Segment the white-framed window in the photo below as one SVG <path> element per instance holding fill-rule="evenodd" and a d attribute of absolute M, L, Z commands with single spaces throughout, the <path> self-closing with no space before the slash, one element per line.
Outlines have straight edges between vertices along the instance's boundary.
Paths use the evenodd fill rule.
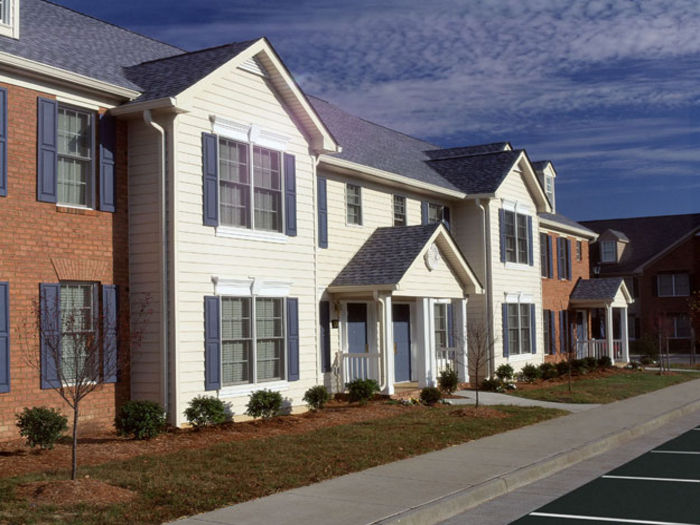
<path fill-rule="evenodd" d="M 393 195 L 393 226 L 404 226 L 407 224 L 406 215 L 406 197 L 398 195 Z"/>
<path fill-rule="evenodd" d="M 70 383 L 76 380 L 76 371 L 82 375 L 88 352 L 96 350 L 97 326 L 97 318 L 96 314 L 98 306 L 95 302 L 95 283 L 60 283 L 61 350 L 61 367 L 64 379 Z"/>
<path fill-rule="evenodd" d="M 617 250 L 616 241 L 602 241 L 600 244 L 600 252 L 601 262 L 609 263 L 610 262 L 617 262 Z"/>
<path fill-rule="evenodd" d="M 59 105 L 57 133 L 58 141 L 57 200 L 58 204 L 83 207 L 94 207 L 93 199 L 94 191 L 94 116 L 92 112 Z"/>
<path fill-rule="evenodd" d="M 444 215 L 444 206 L 439 204 L 432 203 L 428 203 L 428 224 L 438 223 L 443 221 Z"/>
<path fill-rule="evenodd" d="M 448 333 L 448 313 L 447 304 L 443 303 L 436 303 L 434 306 L 434 327 L 435 347 L 439 349 L 448 347 L 449 338 Z"/>
<path fill-rule="evenodd" d="M 19 37 L 19 0 L 0 0 L 0 35 L 18 39 Z"/>
<path fill-rule="evenodd" d="M 0 0 L 0 23 L 4 25 L 11 25 L 11 0 Z"/>
<path fill-rule="evenodd" d="M 362 225 L 362 209 L 361 186 L 348 183 L 346 185 L 346 210 L 347 224 Z"/>
<path fill-rule="evenodd" d="M 219 136 L 219 174 L 220 218 L 222 225 L 275 232 L 283 232 L 283 178 L 281 156 L 280 152 L 251 144 L 244 143 Z"/>
<path fill-rule="evenodd" d="M 507 313 L 508 317 L 507 321 L 508 333 L 508 349 L 509 355 L 518 355 L 531 353 L 531 321 L 530 316 L 531 304 L 527 303 L 507 303 Z"/>
<path fill-rule="evenodd" d="M 221 300 L 221 322 L 222 344 L 221 352 L 222 386 L 263 383 L 283 379 L 285 375 L 285 312 L 284 299 L 271 297 L 239 297 L 223 296 Z"/>
<path fill-rule="evenodd" d="M 527 216 L 513 211 L 504 210 L 504 220 L 505 248 L 506 262 L 529 264 L 528 229 L 528 225 Z"/>
<path fill-rule="evenodd" d="M 545 187 L 545 192 L 548 199 L 551 205 L 554 206 L 554 180 L 553 176 L 549 175 L 545 175 L 544 179 Z"/>
<path fill-rule="evenodd" d="M 576 243 L 576 259 L 578 262 L 582 261 L 582 241 L 577 240 Z"/>
<path fill-rule="evenodd" d="M 657 275 L 657 281 L 658 297 L 690 296 L 690 285 L 688 273 L 666 273 Z"/>

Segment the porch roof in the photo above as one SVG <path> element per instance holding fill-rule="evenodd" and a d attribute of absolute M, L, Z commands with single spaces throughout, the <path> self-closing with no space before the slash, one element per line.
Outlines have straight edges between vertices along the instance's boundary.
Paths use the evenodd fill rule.
<path fill-rule="evenodd" d="M 450 233 L 442 223 L 423 225 L 388 227 L 377 228 L 328 287 L 329 292 L 353 291 L 358 289 L 391 291 L 400 289 L 399 284 L 416 260 L 433 241 L 439 244 L 440 248 L 448 253 L 448 259 L 460 281 L 463 289 L 478 293 L 483 293 L 482 287 L 465 258 L 452 239 Z"/>
<path fill-rule="evenodd" d="M 580 279 L 571 294 L 570 298 L 572 305 L 606 306 L 608 305 L 621 306 L 625 306 L 632 303 L 633 299 L 626 286 L 622 277 L 612 277 L 610 278 Z"/>

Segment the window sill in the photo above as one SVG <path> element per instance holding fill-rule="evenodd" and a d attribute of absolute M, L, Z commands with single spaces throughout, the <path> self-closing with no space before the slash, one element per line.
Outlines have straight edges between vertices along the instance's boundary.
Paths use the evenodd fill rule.
<path fill-rule="evenodd" d="M 65 213 L 78 215 L 93 216 L 97 216 L 98 214 L 97 210 L 91 208 L 57 204 L 56 207 L 56 213 Z"/>
<path fill-rule="evenodd" d="M 215 232 L 216 236 L 219 237 L 268 242 L 282 244 L 286 244 L 288 241 L 288 237 L 282 233 L 251 230 L 225 226 L 217 226 Z"/>
<path fill-rule="evenodd" d="M 275 392 L 282 392 L 288 390 L 289 386 L 287 381 L 273 381 L 269 382 L 263 382 L 255 384 L 247 384 L 224 387 L 219 390 L 219 397 L 224 399 L 249 395 L 258 390 L 265 389 Z"/>
<path fill-rule="evenodd" d="M 523 263 L 505 262 L 505 268 L 511 270 L 530 270 L 534 269 L 534 265 L 525 264 Z"/>

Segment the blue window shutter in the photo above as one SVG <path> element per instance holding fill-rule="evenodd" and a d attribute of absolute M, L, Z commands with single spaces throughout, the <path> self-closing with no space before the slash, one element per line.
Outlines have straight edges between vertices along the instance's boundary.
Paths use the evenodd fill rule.
<path fill-rule="evenodd" d="M 451 231 L 450 215 L 451 215 L 449 206 L 444 206 L 443 209 L 443 222 L 449 231 L 450 229 Z"/>
<path fill-rule="evenodd" d="M 113 383 L 117 382 L 118 367 L 117 327 L 118 317 L 118 287 L 115 285 L 102 285 L 103 333 L 103 381 L 106 383 Z"/>
<path fill-rule="evenodd" d="M 298 305 L 298 298 L 287 298 L 287 361 L 288 381 L 294 381 L 299 380 L 299 328 Z"/>
<path fill-rule="evenodd" d="M 0 88 L 0 196 L 7 196 L 7 114 L 8 110 L 7 97 L 7 90 L 4 88 Z"/>
<path fill-rule="evenodd" d="M 10 373 L 9 332 L 10 328 L 9 311 L 9 282 L 0 282 L 0 393 L 6 393 L 10 391 Z"/>
<path fill-rule="evenodd" d="M 205 343 L 205 390 L 209 391 L 213 390 L 217 390 L 221 388 L 221 343 L 220 320 L 220 298 L 217 296 L 204 296 L 204 303 Z"/>
<path fill-rule="evenodd" d="M 565 239 L 566 246 L 567 260 L 566 277 L 569 281 L 570 280 L 572 279 L 572 275 L 571 252 L 571 243 L 570 239 Z"/>
<path fill-rule="evenodd" d="M 41 283 L 40 288 L 40 343 L 41 389 L 58 388 L 60 384 L 58 369 L 60 365 L 61 354 L 60 341 L 61 336 L 60 327 L 60 284 Z"/>
<path fill-rule="evenodd" d="M 58 106 L 55 100 L 38 97 L 37 144 L 37 200 L 45 202 L 57 203 L 57 126 Z"/>
<path fill-rule="evenodd" d="M 533 242 L 533 230 L 532 217 L 527 215 L 527 225 L 528 229 L 527 233 L 528 237 L 528 263 L 531 267 L 534 265 Z"/>
<path fill-rule="evenodd" d="M 554 273 L 553 269 L 554 263 L 553 254 L 552 237 L 549 235 L 546 236 L 547 241 L 548 259 L 549 266 L 548 271 L 548 277 L 553 278 Z"/>
<path fill-rule="evenodd" d="M 296 197 L 296 185 L 295 162 L 295 156 L 290 154 L 284 153 L 284 160 L 285 186 L 285 213 L 286 217 L 285 232 L 287 236 L 297 236 L 297 220 Z"/>
<path fill-rule="evenodd" d="M 448 303 L 446 308 L 448 337 L 448 347 L 454 347 L 454 321 L 453 317 L 454 313 L 454 309 L 452 303 Z"/>
<path fill-rule="evenodd" d="M 502 309 L 502 314 L 503 336 L 503 357 L 509 357 L 508 338 L 508 304 L 503 302 Z"/>
<path fill-rule="evenodd" d="M 428 212 L 428 202 L 422 200 L 421 205 L 421 224 L 424 225 L 428 224 L 429 213 Z"/>
<path fill-rule="evenodd" d="M 327 199 L 327 181 L 325 177 L 318 177 L 317 180 L 318 184 L 317 193 L 318 225 L 318 246 L 321 248 L 328 248 L 328 222 Z"/>
<path fill-rule="evenodd" d="M 550 354 L 556 354 L 556 332 L 555 330 L 556 324 L 554 311 L 549 311 L 549 316 L 548 321 L 549 325 L 550 345 Z"/>
<path fill-rule="evenodd" d="M 531 335 L 531 353 L 537 353 L 537 348 L 536 341 L 537 343 L 536 320 L 536 316 L 535 318 L 536 310 L 535 305 L 531 303 L 530 308 Z"/>
<path fill-rule="evenodd" d="M 99 133 L 100 143 L 100 210 L 108 212 L 115 212 L 116 206 L 116 185 L 115 166 L 116 144 L 116 120 L 111 115 L 105 114 L 101 114 L 99 123 L 100 127 Z"/>
<path fill-rule="evenodd" d="M 501 208 L 499 211 L 499 225 L 500 247 L 500 258 L 501 262 L 505 262 L 506 260 L 505 231 L 505 210 Z"/>
<path fill-rule="evenodd" d="M 205 226 L 218 226 L 219 222 L 218 187 L 218 139 L 216 135 L 203 132 L 202 137 L 203 167 L 203 221 Z"/>
<path fill-rule="evenodd" d="M 330 343 L 330 301 L 320 301 L 319 310 L 320 337 L 321 351 L 321 364 L 323 372 L 331 372 Z"/>

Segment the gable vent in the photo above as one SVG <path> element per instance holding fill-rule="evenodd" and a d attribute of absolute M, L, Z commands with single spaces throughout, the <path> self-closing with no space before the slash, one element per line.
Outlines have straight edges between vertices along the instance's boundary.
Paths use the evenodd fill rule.
<path fill-rule="evenodd" d="M 239 66 L 240 69 L 262 76 L 266 76 L 265 70 L 260 62 L 254 57 L 250 57 Z"/>

